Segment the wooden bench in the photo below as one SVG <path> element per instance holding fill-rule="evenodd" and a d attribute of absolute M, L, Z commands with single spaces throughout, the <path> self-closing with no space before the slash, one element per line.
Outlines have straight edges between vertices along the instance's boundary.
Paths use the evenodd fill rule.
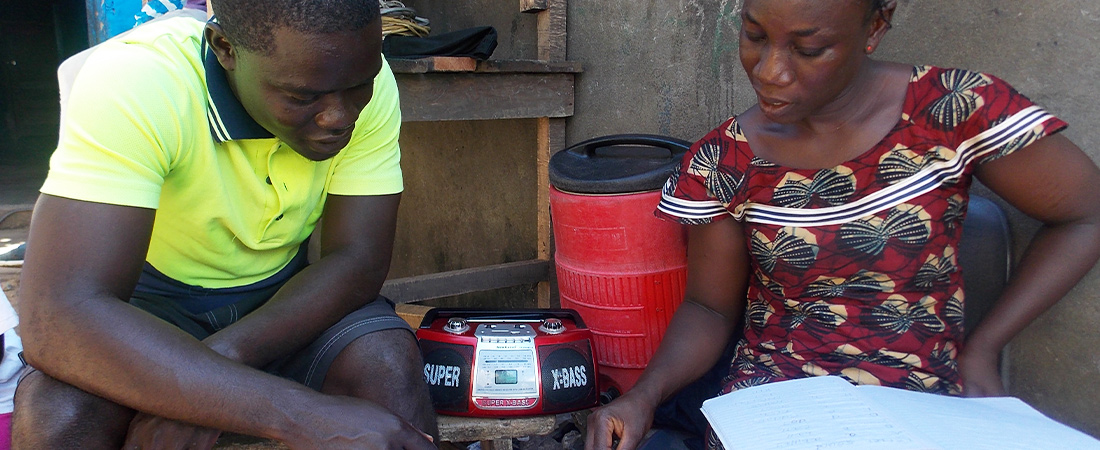
<path fill-rule="evenodd" d="M 449 443 L 480 442 L 482 450 L 511 450 L 513 438 L 544 435 L 551 433 L 557 427 L 557 417 L 553 415 L 522 418 L 504 419 L 471 418 L 451 416 L 438 416 L 439 441 Z M 222 449 L 244 450 L 287 449 L 285 445 L 274 441 L 233 434 L 225 434 L 218 442 L 215 448 Z"/>

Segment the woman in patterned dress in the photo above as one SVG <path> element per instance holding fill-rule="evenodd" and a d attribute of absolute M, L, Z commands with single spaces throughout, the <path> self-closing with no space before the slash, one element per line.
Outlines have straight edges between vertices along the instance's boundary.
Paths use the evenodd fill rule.
<path fill-rule="evenodd" d="M 953 395 L 986 396 L 1005 394 L 997 369 L 999 352 L 1010 339 L 1056 302 L 1086 274 L 1100 255 L 1100 169 L 1075 145 L 1058 133 L 1067 125 L 991 75 L 963 70 L 880 62 L 869 58 L 889 28 L 896 0 L 744 0 L 739 54 L 759 102 L 709 133 L 694 145 L 666 186 L 657 215 L 690 225 L 687 293 L 651 363 L 633 389 L 589 417 L 587 449 L 606 449 L 616 437 L 622 450 L 636 447 L 652 421 L 654 408 L 714 365 L 735 328 L 744 328 L 722 393 L 753 385 L 807 376 L 836 375 L 856 384 L 872 384 Z M 957 250 L 973 177 L 1024 213 L 1044 223 L 995 307 L 963 341 L 963 281 L 957 265 Z"/>

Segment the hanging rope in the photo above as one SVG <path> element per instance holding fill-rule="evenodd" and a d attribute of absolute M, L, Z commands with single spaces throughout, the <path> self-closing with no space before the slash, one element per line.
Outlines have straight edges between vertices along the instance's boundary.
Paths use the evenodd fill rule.
<path fill-rule="evenodd" d="M 404 5 L 401 1 L 395 0 L 379 0 L 382 19 L 383 36 L 396 35 L 424 37 L 428 35 L 430 31 L 430 23 L 428 19 L 417 16 L 415 10 Z"/>

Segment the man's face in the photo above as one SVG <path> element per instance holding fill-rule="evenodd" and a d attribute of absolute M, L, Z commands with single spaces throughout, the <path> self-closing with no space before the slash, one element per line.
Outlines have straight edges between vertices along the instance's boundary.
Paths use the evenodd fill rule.
<path fill-rule="evenodd" d="M 374 81 L 382 66 L 380 19 L 359 30 L 324 34 L 305 34 L 286 28 L 273 30 L 274 49 L 268 54 L 235 47 L 227 72 L 230 83 L 241 103 L 254 120 L 304 157 L 316 161 L 326 160 L 338 154 L 349 142 L 356 121 L 360 113 L 372 98 Z"/>

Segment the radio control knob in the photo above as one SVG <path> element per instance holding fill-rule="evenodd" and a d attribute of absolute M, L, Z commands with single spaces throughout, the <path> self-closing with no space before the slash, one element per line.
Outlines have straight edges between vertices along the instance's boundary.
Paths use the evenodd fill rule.
<path fill-rule="evenodd" d="M 538 329 L 548 334 L 559 334 L 565 331 L 565 328 L 561 320 L 556 318 L 549 318 L 544 320 L 542 324 Z"/>
<path fill-rule="evenodd" d="M 447 324 L 445 325 L 444 330 L 450 333 L 455 334 L 460 334 L 465 332 L 469 330 L 469 326 L 466 319 L 458 317 L 454 317 L 449 319 Z"/>

